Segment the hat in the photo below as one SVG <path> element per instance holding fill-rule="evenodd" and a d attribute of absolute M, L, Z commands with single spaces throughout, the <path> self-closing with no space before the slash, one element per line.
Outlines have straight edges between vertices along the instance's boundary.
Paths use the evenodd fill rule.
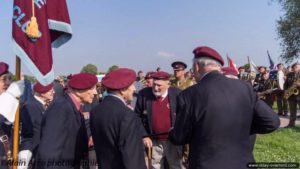
<path fill-rule="evenodd" d="M 160 72 L 156 72 L 152 75 L 153 79 L 158 80 L 169 80 L 170 78 L 170 74 L 166 72 L 162 71 L 158 71 Z"/>
<path fill-rule="evenodd" d="M 96 75 L 88 73 L 78 73 L 80 74 L 76 74 L 69 77 L 68 86 L 71 88 L 79 90 L 86 90 L 91 88 L 95 85 L 96 85 L 98 81 Z"/>
<path fill-rule="evenodd" d="M 178 61 L 176 61 L 172 63 L 171 66 L 172 66 L 174 70 L 183 70 L 187 68 L 187 66 L 184 62 Z"/>
<path fill-rule="evenodd" d="M 234 68 L 230 67 L 223 67 L 222 70 L 224 75 L 232 75 L 237 76 L 238 74 L 238 73 Z"/>
<path fill-rule="evenodd" d="M 194 56 L 194 58 L 208 57 L 213 59 L 219 62 L 222 66 L 224 65 L 224 61 L 220 54 L 218 52 L 211 48 L 206 46 L 200 46 L 202 47 L 198 47 L 193 50 Z"/>
<path fill-rule="evenodd" d="M 145 79 L 153 79 L 152 75 L 157 72 L 148 72 L 145 77 Z"/>
<path fill-rule="evenodd" d="M 44 86 L 40 83 L 38 82 L 33 86 L 33 90 L 38 93 L 45 93 L 52 89 L 53 88 L 53 84 L 52 83 L 46 86 Z"/>
<path fill-rule="evenodd" d="M 132 70 L 127 68 L 120 68 L 112 71 L 105 75 L 105 76 L 102 81 L 103 86 L 104 86 L 109 89 L 114 89 L 114 90 L 126 88 L 133 84 L 136 79 L 136 75 L 135 71 Z"/>
<path fill-rule="evenodd" d="M 297 65 L 300 65 L 300 64 L 297 60 L 297 62 L 293 63 L 291 67 L 293 68 Z"/>
<path fill-rule="evenodd" d="M 245 68 L 244 66 L 240 66 L 238 69 L 238 70 L 242 69 L 246 69 Z"/>
<path fill-rule="evenodd" d="M 0 62 L 0 76 L 4 74 L 8 73 L 9 65 L 3 62 Z"/>

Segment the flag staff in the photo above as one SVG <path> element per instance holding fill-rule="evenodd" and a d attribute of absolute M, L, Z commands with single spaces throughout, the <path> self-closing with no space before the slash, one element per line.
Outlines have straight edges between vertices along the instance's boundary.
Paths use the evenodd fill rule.
<path fill-rule="evenodd" d="M 12 167 L 13 169 L 17 169 L 18 159 L 19 140 L 19 130 L 20 112 L 20 103 L 19 104 L 16 112 L 14 124 L 13 137 L 13 163 Z M 17 55 L 16 57 L 16 71 L 15 76 L 16 74 L 16 80 L 20 80 L 21 78 L 21 61 L 19 57 Z M 18 101 L 20 102 L 20 100 Z"/>

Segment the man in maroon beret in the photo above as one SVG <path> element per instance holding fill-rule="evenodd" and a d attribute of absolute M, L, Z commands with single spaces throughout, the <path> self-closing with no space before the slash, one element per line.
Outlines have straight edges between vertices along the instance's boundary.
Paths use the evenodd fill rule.
<path fill-rule="evenodd" d="M 153 79 L 154 79 L 152 87 L 145 88 L 139 92 L 139 93 L 135 109 L 135 111 L 141 119 L 144 127 L 143 134 L 143 139 L 144 145 L 148 148 L 152 148 L 153 152 L 152 155 L 152 164 L 150 164 L 153 169 L 159 169 L 164 167 L 164 159 L 166 159 L 168 164 L 170 168 L 178 169 L 183 168 L 182 159 L 182 146 L 176 146 L 169 141 L 168 134 L 170 128 L 174 125 L 176 113 L 176 96 L 180 93 L 180 89 L 172 87 L 170 87 L 170 74 L 163 71 L 159 71 L 152 75 Z"/>
<path fill-rule="evenodd" d="M 142 128 L 141 124 L 133 111 L 127 106 L 133 99 L 133 94 L 135 90 L 134 82 L 136 79 L 136 75 L 133 70 L 125 68 L 119 68 L 108 73 L 102 80 L 102 84 L 107 90 L 108 94 L 101 103 L 94 108 L 91 112 L 91 117 L 90 122 L 92 135 L 96 152 L 97 160 L 100 169 L 146 169 L 144 154 L 144 150 L 140 128 Z"/>
<path fill-rule="evenodd" d="M 2 62 L 0 62 L 0 94 L 2 93 L 8 88 L 12 81 L 11 79 L 11 75 L 10 75 L 8 70 L 9 68 L 9 67 L 6 63 Z"/>
<path fill-rule="evenodd" d="M 181 145 L 189 143 L 190 147 L 189 160 L 189 169 L 247 169 L 247 163 L 254 162 L 253 153 L 253 147 L 254 143 L 251 135 L 258 133 L 269 133 L 277 129 L 280 125 L 280 121 L 278 117 L 269 106 L 259 99 L 251 86 L 242 81 L 228 78 L 220 73 L 221 67 L 224 63 L 222 58 L 218 52 L 209 47 L 199 47 L 194 50 L 194 61 L 193 68 L 195 76 L 198 82 L 197 84 L 181 92 L 177 98 L 176 121 L 174 127 L 169 134 L 170 141 L 177 145 Z"/>
<path fill-rule="evenodd" d="M 153 79 L 152 75 L 156 72 L 148 72 L 145 77 L 146 83 L 146 87 L 152 87 L 153 85 Z"/>
<path fill-rule="evenodd" d="M 83 159 L 87 158 L 88 150 L 88 139 L 86 127 L 83 114 L 81 110 L 81 106 L 86 103 L 92 103 L 95 94 L 97 94 L 96 88 L 97 78 L 95 75 L 88 73 L 80 73 L 71 76 L 68 83 L 68 89 L 64 95 L 55 99 L 49 106 L 45 112 L 43 117 L 43 121 L 41 127 L 41 136 L 38 150 L 37 159 L 38 160 L 46 162 L 46 165 L 37 164 L 37 168 L 41 169 L 46 168 L 51 168 L 53 169 L 62 167 L 58 163 L 70 164 L 64 168 L 79 168 Z"/>
<path fill-rule="evenodd" d="M 31 159 L 31 157 L 35 158 L 38 148 L 40 140 L 40 131 L 42 120 L 44 113 L 48 106 L 52 101 L 54 97 L 54 91 L 52 83 L 44 87 L 41 83 L 37 82 L 33 87 L 34 94 L 33 97 L 27 100 L 21 110 L 21 117 L 22 133 L 26 133 L 26 137 L 21 139 L 21 146 L 19 154 L 19 160 L 22 160 L 24 163 L 24 165 L 18 167 L 24 169 L 28 168 L 29 163 Z"/>

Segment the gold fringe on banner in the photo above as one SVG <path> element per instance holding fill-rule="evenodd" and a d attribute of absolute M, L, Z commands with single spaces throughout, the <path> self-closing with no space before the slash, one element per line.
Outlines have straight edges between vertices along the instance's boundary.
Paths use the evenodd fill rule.
<path fill-rule="evenodd" d="M 39 30 L 38 26 L 37 19 L 35 16 L 35 11 L 34 0 L 32 0 L 32 16 L 30 20 L 30 21 L 26 27 L 26 35 L 30 38 L 35 38 L 35 39 L 39 38 Z"/>

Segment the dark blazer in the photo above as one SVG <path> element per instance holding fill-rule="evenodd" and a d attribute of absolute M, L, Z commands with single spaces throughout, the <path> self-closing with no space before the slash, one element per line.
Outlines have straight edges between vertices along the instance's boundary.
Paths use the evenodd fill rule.
<path fill-rule="evenodd" d="M 181 145 L 186 143 L 190 143 L 190 151 L 189 168 L 194 169 L 247 169 L 247 163 L 254 162 L 253 153 L 253 136 L 249 136 L 256 133 L 264 134 L 272 132 L 278 128 L 280 124 L 279 118 L 273 110 L 258 98 L 252 87 L 246 83 L 242 81 L 228 78 L 216 72 L 211 72 L 206 75 L 198 84 L 191 87 L 181 93 L 178 97 L 178 106 L 175 126 L 168 136 L 173 144 Z"/>
<path fill-rule="evenodd" d="M 43 118 L 41 128 L 41 135 L 37 158 L 40 163 L 35 167 L 39 169 L 48 168 L 41 163 L 48 162 L 53 160 L 56 162 L 64 162 L 64 165 L 57 165 L 58 163 L 47 167 L 53 169 L 60 168 L 79 168 L 79 164 L 80 160 L 86 158 L 88 151 L 88 144 L 86 128 L 84 118 L 80 112 L 76 108 L 73 102 L 68 94 L 64 94 L 64 96 L 56 98 L 49 106 L 45 112 Z M 75 161 L 75 165 L 71 164 Z"/>
<path fill-rule="evenodd" d="M 139 93 L 135 109 L 135 111 L 141 119 L 145 130 L 142 131 L 144 137 L 150 134 L 150 135 L 155 133 L 152 132 L 152 103 L 156 98 L 156 97 L 153 93 L 151 87 L 149 87 L 141 90 Z M 171 119 L 171 126 L 173 126 L 175 122 L 176 112 L 176 99 L 177 95 L 181 92 L 181 90 L 173 87 L 168 88 L 168 96 L 171 113 L 170 115 Z M 158 134 L 160 133 L 156 133 L 154 134 Z"/>
<path fill-rule="evenodd" d="M 106 96 L 102 102 L 91 111 L 91 120 L 90 118 L 92 136 L 94 141 L 94 145 L 96 152 L 97 160 L 100 169 L 146 169 L 145 161 L 144 156 L 144 147 L 141 134 L 137 129 L 140 125 L 139 120 L 134 112 L 125 105 L 120 99 L 113 96 Z"/>
<path fill-rule="evenodd" d="M 28 133 L 32 132 L 33 137 L 31 139 L 29 138 L 25 139 L 21 139 L 21 150 L 29 150 L 33 152 L 33 154 L 36 154 L 37 150 L 40 140 L 40 131 L 42 120 L 43 114 L 45 110 L 45 107 L 34 97 L 33 97 L 26 101 L 26 102 L 24 106 L 22 107 L 21 112 L 22 116 L 21 117 L 22 124 L 21 122 L 22 129 L 21 133 Z M 27 118 L 26 115 L 27 113 L 29 116 L 29 120 L 22 120 L 22 117 Z M 31 144 L 31 147 L 27 146 Z"/>

